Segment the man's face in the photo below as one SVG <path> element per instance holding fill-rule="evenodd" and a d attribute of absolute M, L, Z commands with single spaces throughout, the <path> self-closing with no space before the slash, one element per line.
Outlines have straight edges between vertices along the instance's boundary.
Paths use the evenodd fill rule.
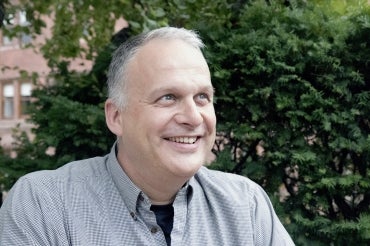
<path fill-rule="evenodd" d="M 188 178 L 192 176 L 206 161 L 214 144 L 216 120 L 213 104 L 213 89 L 207 64 L 201 52 L 180 40 L 153 40 L 140 49 L 128 66 L 128 107 L 121 113 L 122 132 L 119 157 L 125 166 L 129 165 L 144 176 L 151 175 L 169 175 Z"/>

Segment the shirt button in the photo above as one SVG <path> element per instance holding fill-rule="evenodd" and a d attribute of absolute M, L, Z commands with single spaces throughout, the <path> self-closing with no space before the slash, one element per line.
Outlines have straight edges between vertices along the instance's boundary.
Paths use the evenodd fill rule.
<path fill-rule="evenodd" d="M 156 227 L 152 227 L 150 231 L 152 231 L 150 232 L 154 234 L 158 232 L 158 228 Z"/>
<path fill-rule="evenodd" d="M 137 216 L 136 216 L 135 212 L 130 212 L 131 217 L 136 221 L 137 220 Z"/>

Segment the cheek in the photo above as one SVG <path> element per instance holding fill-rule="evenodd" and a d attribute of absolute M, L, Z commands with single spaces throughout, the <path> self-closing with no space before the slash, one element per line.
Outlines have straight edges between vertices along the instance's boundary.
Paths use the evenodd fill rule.
<path fill-rule="evenodd" d="M 166 129 L 170 122 L 173 117 L 171 113 L 169 112 L 158 110 L 151 110 L 149 111 L 141 113 L 144 114 L 140 119 L 140 125 L 145 125 L 145 130 L 149 132 L 150 133 L 157 133 L 161 131 Z"/>
<path fill-rule="evenodd" d="M 207 127 L 210 132 L 215 132 L 216 128 L 216 123 L 217 121 L 216 116 L 214 110 L 215 109 L 209 109 L 204 115 L 204 119 L 206 123 Z"/>
<path fill-rule="evenodd" d="M 155 128 L 159 128 L 164 126 L 169 122 L 170 122 L 173 117 L 174 117 L 175 114 L 176 113 L 171 110 L 166 109 L 162 108 L 154 108 L 154 110 L 149 110 L 146 112 L 145 113 L 145 119 L 150 122 L 152 123 L 150 124 L 157 127 Z"/>

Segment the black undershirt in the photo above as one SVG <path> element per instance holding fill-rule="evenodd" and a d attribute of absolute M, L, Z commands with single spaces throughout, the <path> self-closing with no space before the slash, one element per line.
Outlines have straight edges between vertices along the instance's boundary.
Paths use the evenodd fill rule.
<path fill-rule="evenodd" d="M 168 246 L 172 245 L 171 244 L 171 237 L 170 237 L 173 226 L 174 209 L 173 208 L 172 204 L 167 204 L 169 205 L 151 205 L 151 209 L 155 214 L 157 223 L 161 228 L 163 232 Z"/>

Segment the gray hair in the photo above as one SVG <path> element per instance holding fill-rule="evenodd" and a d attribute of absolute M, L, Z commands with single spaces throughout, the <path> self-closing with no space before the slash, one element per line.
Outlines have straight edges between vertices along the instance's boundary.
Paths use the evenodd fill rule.
<path fill-rule="evenodd" d="M 120 110 L 124 109 L 127 105 L 127 68 L 129 63 L 134 57 L 138 50 L 150 41 L 156 39 L 178 39 L 183 41 L 197 49 L 200 50 L 204 47 L 204 44 L 196 32 L 182 28 L 168 27 L 163 27 L 148 32 L 137 35 L 123 43 L 117 48 L 113 55 L 109 68 L 107 76 L 108 78 L 107 82 L 108 88 L 108 96 Z"/>

